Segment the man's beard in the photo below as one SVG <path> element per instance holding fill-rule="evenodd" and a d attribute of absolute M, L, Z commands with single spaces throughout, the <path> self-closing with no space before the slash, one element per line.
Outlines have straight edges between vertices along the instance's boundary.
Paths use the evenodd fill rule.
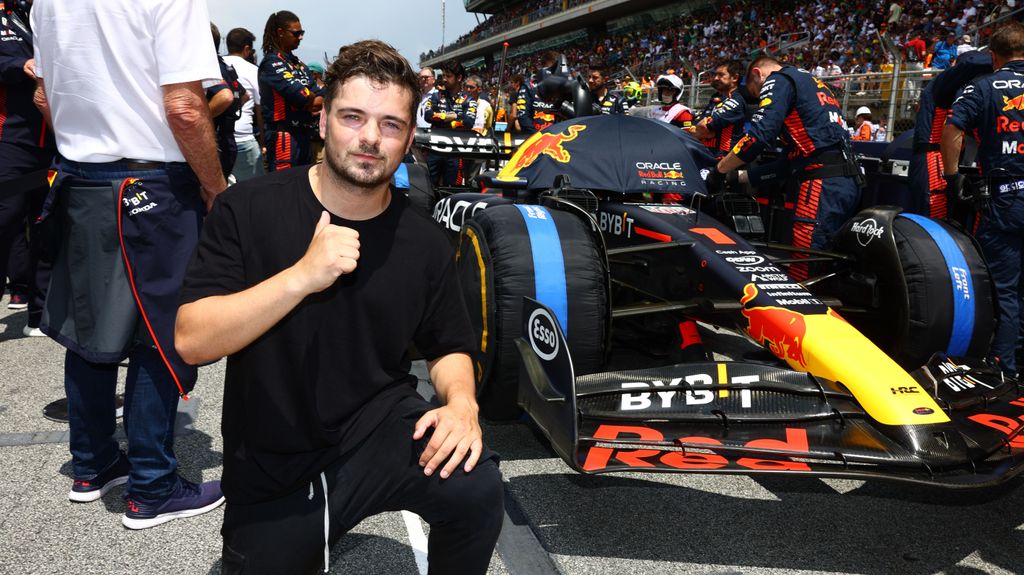
<path fill-rule="evenodd" d="M 368 192 L 372 191 L 390 180 L 390 175 L 386 173 L 385 167 L 386 162 L 381 159 L 378 170 L 369 172 L 357 169 L 349 165 L 343 164 L 341 160 L 334 155 L 328 144 L 324 154 L 325 164 L 328 168 L 328 176 L 341 183 L 345 183 Z M 358 152 L 379 157 L 379 148 L 361 145 Z M 359 165 L 363 162 L 354 162 Z"/>

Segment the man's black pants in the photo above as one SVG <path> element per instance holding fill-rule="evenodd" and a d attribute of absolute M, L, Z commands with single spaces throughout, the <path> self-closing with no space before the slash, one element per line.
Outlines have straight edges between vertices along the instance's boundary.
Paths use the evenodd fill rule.
<path fill-rule="evenodd" d="M 447 479 L 440 479 L 439 470 L 427 478 L 418 462 L 430 436 L 414 442 L 412 436 L 416 421 L 431 406 L 419 398 L 403 400 L 360 447 L 329 466 L 309 484 L 281 498 L 256 504 L 238 505 L 228 501 L 222 531 L 224 542 L 222 572 L 226 575 L 324 572 L 330 546 L 365 518 L 386 511 L 408 510 L 417 513 L 431 526 L 428 547 L 429 570 L 431 574 L 482 574 L 486 572 L 501 528 L 504 513 L 502 483 L 496 456 L 486 448 L 482 460 L 470 474 L 463 473 L 462 465 Z"/>

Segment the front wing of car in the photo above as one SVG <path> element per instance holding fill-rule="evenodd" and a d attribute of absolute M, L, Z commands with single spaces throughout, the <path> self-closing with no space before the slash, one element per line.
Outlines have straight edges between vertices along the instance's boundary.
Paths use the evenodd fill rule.
<path fill-rule="evenodd" d="M 983 366 L 938 356 L 911 375 L 923 389 L 948 418 L 947 422 L 918 425 L 885 425 L 872 418 L 841 383 L 772 365 L 742 362 L 711 362 L 575 376 L 566 342 L 552 313 L 543 304 L 524 297 L 524 332 L 517 344 L 525 367 L 519 387 L 519 402 L 550 439 L 553 447 L 571 468 L 583 473 L 634 471 L 740 474 L 804 474 L 822 477 L 895 480 L 955 488 L 977 488 L 1001 483 L 1024 471 L 1024 389 Z M 889 391 L 896 398 L 911 388 L 897 387 Z"/>

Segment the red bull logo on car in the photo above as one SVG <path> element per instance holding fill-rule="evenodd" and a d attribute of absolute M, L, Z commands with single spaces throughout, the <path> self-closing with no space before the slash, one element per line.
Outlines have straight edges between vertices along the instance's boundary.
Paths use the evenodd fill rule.
<path fill-rule="evenodd" d="M 806 325 L 803 314 L 784 308 L 773 306 L 746 307 L 746 304 L 756 298 L 758 291 L 754 283 L 748 283 L 744 288 L 744 294 L 740 301 L 743 306 L 741 313 L 748 320 L 747 332 L 758 343 L 768 346 L 771 352 L 781 359 L 794 361 L 805 368 L 807 364 L 803 351 L 803 344 L 806 333 Z"/>
<path fill-rule="evenodd" d="M 566 132 L 558 133 L 551 133 L 539 132 L 523 143 L 510 160 L 507 166 L 500 171 L 498 180 L 509 180 L 514 179 L 520 170 L 531 165 L 539 158 L 544 155 L 560 163 L 568 163 L 571 159 L 571 154 L 562 146 L 567 142 L 574 140 L 578 134 L 586 129 L 586 125 L 571 125 Z"/>

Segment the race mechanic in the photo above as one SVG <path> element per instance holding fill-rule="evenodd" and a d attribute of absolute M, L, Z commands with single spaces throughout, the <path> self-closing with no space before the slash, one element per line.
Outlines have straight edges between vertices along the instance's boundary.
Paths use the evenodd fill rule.
<path fill-rule="evenodd" d="M 307 66 L 293 52 L 299 45 L 305 33 L 297 16 L 291 12 L 283 10 L 270 15 L 264 32 L 262 48 L 265 56 L 259 66 L 258 79 L 266 130 L 267 166 L 270 171 L 280 170 L 312 162 L 312 139 L 318 132 L 318 116 L 323 104 L 323 89 L 316 84 Z"/>
<path fill-rule="evenodd" d="M 959 171 L 959 159 L 964 132 L 973 133 L 978 140 L 977 162 L 991 198 L 983 208 L 976 236 L 987 261 L 998 299 L 999 319 L 990 354 L 1004 372 L 1016 378 L 1016 356 L 1020 326 L 1020 281 L 1024 236 L 1024 112 L 1024 24 L 1012 22 L 1001 27 L 992 34 L 989 45 L 994 73 L 974 79 L 954 102 L 942 134 L 940 146 L 949 193 L 958 194 L 965 182 Z"/>
<path fill-rule="evenodd" d="M 694 135 L 719 158 L 725 156 L 739 140 L 743 133 L 744 124 L 749 120 L 745 100 L 739 92 L 739 83 L 743 73 L 742 64 L 735 60 L 720 63 L 715 68 L 710 82 L 716 92 L 694 127 Z"/>
<path fill-rule="evenodd" d="M 837 229 L 857 210 L 860 199 L 860 172 L 854 161 L 850 147 L 850 138 L 839 103 L 827 86 L 806 72 L 767 56 L 760 56 L 749 65 L 747 75 L 747 88 L 752 94 L 759 91 L 759 108 L 752 117 L 750 127 L 733 148 L 717 165 L 717 172 L 724 174 L 754 160 L 770 144 L 780 137 L 787 149 L 787 162 L 781 163 L 777 169 L 795 175 L 795 182 L 799 184 L 793 220 L 793 246 L 824 249 Z M 789 274 L 798 281 L 806 280 L 810 271 L 805 263 L 790 265 Z"/>
<path fill-rule="evenodd" d="M 595 112 L 605 115 L 612 114 L 621 114 L 625 113 L 624 99 L 621 95 L 613 94 L 609 91 L 607 84 L 608 80 L 607 71 L 604 66 L 595 65 L 590 67 L 589 73 L 587 79 L 587 85 L 590 90 L 594 100 L 594 108 Z"/>
<path fill-rule="evenodd" d="M 651 109 L 649 118 L 671 124 L 684 129 L 690 129 L 693 124 L 693 114 L 691 109 L 677 101 L 682 92 L 683 82 L 676 74 L 666 74 L 658 77 L 655 85 L 661 105 Z"/>
<path fill-rule="evenodd" d="M 36 87 L 35 64 L 29 14 L 32 2 L 23 1 L 0 2 L 0 293 L 7 278 L 11 281 L 11 298 L 8 305 L 13 309 L 28 308 L 28 322 L 22 332 L 26 335 L 43 335 L 39 329 L 43 302 L 48 283 L 50 266 L 43 252 L 39 233 L 26 234 L 27 224 L 33 222 L 41 212 L 48 189 L 46 175 L 55 151 L 54 135 L 32 101 Z"/>
<path fill-rule="evenodd" d="M 514 95 L 514 117 L 512 125 L 513 131 L 525 134 L 533 134 L 536 130 L 533 119 L 534 117 L 534 102 L 535 98 L 533 90 L 529 83 L 523 75 L 518 74 L 513 76 L 510 82 L 511 90 Z"/>
<path fill-rule="evenodd" d="M 944 219 L 949 215 L 947 195 L 940 150 L 940 144 L 944 125 L 950 113 L 953 102 L 964 87 L 977 76 L 992 73 L 992 60 L 990 52 L 970 51 L 958 57 L 955 65 L 939 74 L 923 89 L 915 121 L 913 140 L 913 151 L 909 166 L 909 184 L 912 197 L 926 199 L 929 217 Z"/>
<path fill-rule="evenodd" d="M 426 103 L 423 113 L 426 120 L 430 123 L 432 128 L 457 129 L 463 126 L 463 122 L 460 118 L 466 97 L 465 93 L 460 91 L 465 75 L 465 69 L 459 62 L 452 60 L 442 63 L 442 75 L 445 88 L 437 90 Z M 446 158 L 432 154 L 428 161 L 428 170 L 431 182 L 436 185 L 449 186 L 457 184 L 460 160 L 456 158 Z"/>

